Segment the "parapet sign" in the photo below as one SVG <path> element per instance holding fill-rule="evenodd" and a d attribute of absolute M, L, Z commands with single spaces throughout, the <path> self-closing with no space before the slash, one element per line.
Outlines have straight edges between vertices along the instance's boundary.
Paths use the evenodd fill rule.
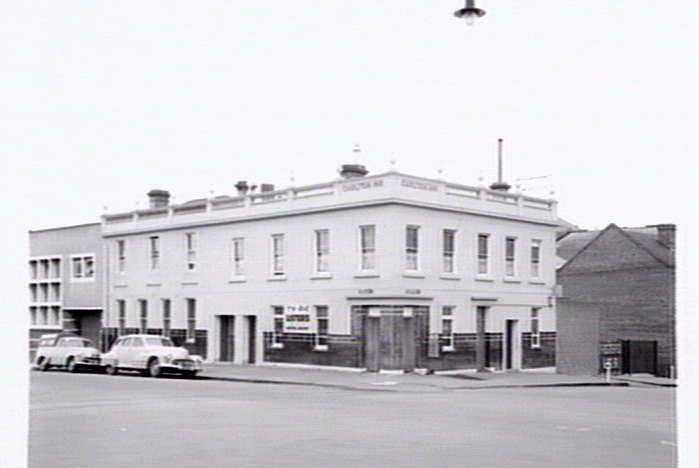
<path fill-rule="evenodd" d="M 312 307 L 308 305 L 288 305 L 284 307 L 284 333 L 315 333 L 315 322 L 312 316 Z"/>

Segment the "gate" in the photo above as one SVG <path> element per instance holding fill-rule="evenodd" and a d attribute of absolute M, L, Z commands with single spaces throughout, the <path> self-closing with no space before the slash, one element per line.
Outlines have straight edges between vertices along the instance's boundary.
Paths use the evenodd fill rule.
<path fill-rule="evenodd" d="M 622 367 L 621 371 L 626 374 L 641 373 L 657 374 L 657 341 L 646 341 L 622 340 Z"/>

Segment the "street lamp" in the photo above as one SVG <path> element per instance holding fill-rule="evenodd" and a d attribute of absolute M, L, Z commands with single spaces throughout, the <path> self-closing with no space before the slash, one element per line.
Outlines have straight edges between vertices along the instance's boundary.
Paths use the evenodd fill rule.
<path fill-rule="evenodd" d="M 485 10 L 480 9 L 475 6 L 475 0 L 466 0 L 465 7 L 454 12 L 454 16 L 465 20 L 465 21 L 468 26 L 472 26 L 475 18 L 484 16 L 486 14 Z"/>

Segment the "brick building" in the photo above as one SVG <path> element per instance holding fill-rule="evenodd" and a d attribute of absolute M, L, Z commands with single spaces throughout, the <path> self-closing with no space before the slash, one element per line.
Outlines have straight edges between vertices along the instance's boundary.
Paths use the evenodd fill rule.
<path fill-rule="evenodd" d="M 58 332 L 63 330 L 75 332 L 99 343 L 103 297 L 102 240 L 100 223 L 87 224 L 39 230 L 29 231 L 29 305 L 30 324 L 29 337 L 30 359 L 38 343 L 38 339 L 42 334 Z"/>
<path fill-rule="evenodd" d="M 675 268 L 674 264 L 675 224 L 662 224 L 637 228 L 621 228 L 612 223 L 601 231 L 571 231 L 557 241 L 557 254 L 565 263 L 557 270 L 557 282 L 560 286 L 562 295 L 557 301 L 557 341 L 556 358 L 558 372 L 576 374 L 596 374 L 602 371 L 606 362 L 617 372 L 649 372 L 664 376 L 675 373 Z"/>
<path fill-rule="evenodd" d="M 296 363 L 392 370 L 478 368 L 514 369 L 554 365 L 556 326 L 552 293 L 555 280 L 555 245 L 558 222 L 555 202 L 507 192 L 507 188 L 473 187 L 392 172 L 370 176 L 362 166 L 345 165 L 340 179 L 315 185 L 277 190 L 264 183 L 256 193 L 245 183 L 236 184 L 237 194 L 170 204 L 168 191 L 150 191 L 150 208 L 133 212 L 103 215 L 102 232 L 107 260 L 107 283 L 104 337 L 108 343 L 120 334 L 139 331 L 166 334 L 211 361 Z"/>

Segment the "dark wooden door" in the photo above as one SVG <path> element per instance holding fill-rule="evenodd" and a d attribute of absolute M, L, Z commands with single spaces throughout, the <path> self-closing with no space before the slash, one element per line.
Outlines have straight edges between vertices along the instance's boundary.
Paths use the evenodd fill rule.
<path fill-rule="evenodd" d="M 368 371 L 391 370 L 398 370 L 413 371 L 416 363 L 416 349 L 415 326 L 413 317 L 404 317 L 401 310 L 391 309 L 384 309 L 380 316 L 367 316 L 365 320 L 365 365 Z"/>
<path fill-rule="evenodd" d="M 504 342 L 505 346 L 505 369 L 513 369 L 513 362 L 515 342 L 515 327 L 516 321 L 512 320 L 507 320 L 506 323 L 505 338 Z"/>
<path fill-rule="evenodd" d="M 256 316 L 247 316 L 248 328 L 248 357 L 247 362 L 253 364 L 256 362 Z"/>
<path fill-rule="evenodd" d="M 622 340 L 622 373 L 632 374 L 635 373 L 644 373 L 657 374 L 657 341 Z"/>
<path fill-rule="evenodd" d="M 380 361 L 379 359 L 380 353 L 379 349 L 380 345 L 380 317 L 366 316 L 365 321 L 364 333 L 365 343 L 365 365 L 367 370 L 371 372 L 378 372 L 380 369 Z"/>
<path fill-rule="evenodd" d="M 232 362 L 234 359 L 234 324 L 235 316 L 220 316 L 220 361 Z"/>

